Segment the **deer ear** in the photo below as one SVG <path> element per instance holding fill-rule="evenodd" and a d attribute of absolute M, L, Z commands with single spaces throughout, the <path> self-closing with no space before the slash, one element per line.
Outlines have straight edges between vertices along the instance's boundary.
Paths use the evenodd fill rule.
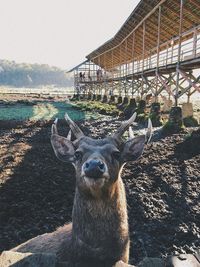
<path fill-rule="evenodd" d="M 51 139 L 51 143 L 55 153 L 58 159 L 65 162 L 73 162 L 74 160 L 74 155 L 75 151 L 72 142 L 67 139 L 67 138 L 60 136 L 56 134 L 52 134 Z"/>
<path fill-rule="evenodd" d="M 143 136 L 138 136 L 132 139 L 127 141 L 124 145 L 121 157 L 123 162 L 132 161 L 134 161 L 139 158 L 142 154 L 144 149 L 145 141 L 145 135 L 141 135 Z"/>

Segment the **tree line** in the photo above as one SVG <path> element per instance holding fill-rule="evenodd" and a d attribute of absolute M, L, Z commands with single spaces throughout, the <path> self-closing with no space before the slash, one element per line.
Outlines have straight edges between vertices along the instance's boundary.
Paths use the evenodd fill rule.
<path fill-rule="evenodd" d="M 14 61 L 4 60 L 0 60 L 0 85 L 12 86 L 17 87 L 35 87 L 43 85 L 47 85 L 64 86 L 68 87 L 73 85 L 73 78 L 68 76 L 66 72 L 56 67 L 52 67 L 46 64 L 37 64 L 17 63 Z"/>

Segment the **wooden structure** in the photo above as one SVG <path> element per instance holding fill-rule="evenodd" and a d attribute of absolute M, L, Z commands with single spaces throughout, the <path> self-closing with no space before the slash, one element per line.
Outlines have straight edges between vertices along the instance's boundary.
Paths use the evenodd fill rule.
<path fill-rule="evenodd" d="M 87 60 L 73 69 L 75 80 L 75 87 L 78 93 L 87 93 L 126 96 L 138 96 L 144 100 L 150 93 L 157 102 L 159 94 L 166 94 L 173 99 L 176 106 L 178 104 L 178 100 L 183 94 L 187 94 L 189 100 L 190 96 L 195 92 L 200 92 L 200 75 L 198 71 L 194 71 L 200 68 L 200 0 L 141 0 L 135 9 L 114 37 L 86 56 Z"/>

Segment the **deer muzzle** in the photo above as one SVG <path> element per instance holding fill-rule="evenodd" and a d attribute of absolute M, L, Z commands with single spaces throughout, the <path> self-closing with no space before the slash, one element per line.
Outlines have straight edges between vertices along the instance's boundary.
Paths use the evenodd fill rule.
<path fill-rule="evenodd" d="M 94 179 L 102 178 L 104 174 L 106 171 L 106 166 L 104 162 L 99 159 L 90 159 L 84 163 L 83 170 L 86 177 Z"/>

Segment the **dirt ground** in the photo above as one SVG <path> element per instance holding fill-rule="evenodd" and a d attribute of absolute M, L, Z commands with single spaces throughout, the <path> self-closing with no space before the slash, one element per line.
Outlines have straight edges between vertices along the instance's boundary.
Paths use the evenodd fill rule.
<path fill-rule="evenodd" d="M 193 134 L 188 140 L 189 131 L 166 137 L 159 136 L 155 137 L 155 141 L 149 144 L 146 148 L 142 158 L 135 162 L 126 165 L 122 174 L 126 188 L 128 205 L 131 245 L 130 255 L 132 263 L 136 263 L 146 256 L 154 257 L 180 253 L 193 253 L 200 244 L 200 142 L 200 133 Z M 51 122 L 33 122 L 5 121 L 0 123 L 0 235 L 0 251 L 9 249 L 24 241 L 42 233 L 51 231 L 71 220 L 71 214 L 73 202 L 75 183 L 73 167 L 57 160 L 50 145 L 50 130 Z M 114 130 L 119 122 L 115 119 L 84 122 L 81 126 L 84 132 L 95 137 L 102 137 Z M 59 121 L 60 134 L 67 135 L 67 126 Z"/>

